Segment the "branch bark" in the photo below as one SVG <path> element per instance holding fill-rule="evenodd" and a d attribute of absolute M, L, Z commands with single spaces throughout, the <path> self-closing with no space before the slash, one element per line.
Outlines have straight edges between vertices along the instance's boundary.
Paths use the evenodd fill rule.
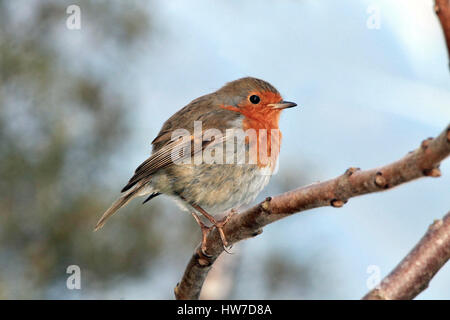
<path fill-rule="evenodd" d="M 450 59 L 450 0 L 435 0 L 435 11 L 438 17 L 442 27 L 447 46 L 448 53 Z M 449 65 L 450 67 L 450 62 Z"/>
<path fill-rule="evenodd" d="M 261 233 L 264 226 L 297 212 L 301 212 L 306 210 L 330 205 L 337 208 L 342 207 L 350 198 L 369 193 L 387 190 L 406 182 L 425 176 L 437 177 L 441 175 L 439 168 L 439 163 L 450 154 L 450 124 L 436 139 L 429 138 L 423 141 L 420 147 L 399 160 L 390 164 L 378 168 L 362 171 L 357 168 L 350 168 L 342 175 L 333 179 L 299 188 L 274 197 L 270 198 L 238 215 L 233 216 L 224 228 L 225 235 L 230 244 L 255 236 Z M 179 283 L 175 288 L 175 298 L 180 299 L 198 299 L 203 283 L 213 263 L 223 251 L 222 243 L 218 233 L 215 228 L 207 237 L 207 252 L 209 257 L 201 255 L 200 244 L 191 258 Z"/>
<path fill-rule="evenodd" d="M 431 225 L 426 233 L 420 241 L 414 248 L 387 277 L 383 279 L 379 286 L 364 296 L 363 300 L 399 300 L 412 299 L 425 289 L 427 288 L 430 281 L 439 270 L 450 258 L 450 211 L 444 218 L 437 220 Z"/>

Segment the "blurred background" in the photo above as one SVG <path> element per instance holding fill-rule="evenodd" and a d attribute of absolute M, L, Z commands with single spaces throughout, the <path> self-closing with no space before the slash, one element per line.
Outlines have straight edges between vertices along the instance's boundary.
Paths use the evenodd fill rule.
<path fill-rule="evenodd" d="M 116 197 L 136 167 L 150 154 L 150 143 L 166 119 L 192 99 L 220 88 L 224 83 L 247 75 L 270 81 L 287 100 L 298 102 L 300 107 L 285 112 L 282 117 L 283 145 L 279 170 L 257 200 L 294 188 L 340 175 L 349 167 L 371 168 L 391 162 L 419 146 L 422 139 L 439 134 L 450 121 L 450 80 L 447 52 L 432 0 L 363 1 L 301 0 L 265 1 L 48 1 L 0 1 L 0 299 L 170 299 L 196 244 L 200 241 L 200 231 L 194 220 L 163 195 L 142 206 L 137 199 L 113 217 L 100 232 L 91 232 L 98 218 Z M 433 221 L 450 210 L 450 160 L 441 164 L 442 178 L 418 180 L 385 193 L 372 194 L 350 200 L 342 209 L 320 208 L 287 218 L 265 228 L 262 235 L 234 246 L 231 255 L 223 255 L 210 273 L 201 297 L 206 298 L 258 299 L 359 299 L 409 252 Z M 418 299 L 450 299 L 450 265 L 445 265 Z M 81 289 L 68 290 L 66 269 L 73 264 L 81 268 Z M 81 9 L 80 29 L 67 28 L 67 6 L 75 4 Z"/>

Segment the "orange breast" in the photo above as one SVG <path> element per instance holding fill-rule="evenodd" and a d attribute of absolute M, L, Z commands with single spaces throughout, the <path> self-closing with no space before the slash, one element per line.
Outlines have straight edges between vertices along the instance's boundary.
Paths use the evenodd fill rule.
<path fill-rule="evenodd" d="M 251 144 L 250 145 L 250 152 L 256 152 L 257 156 L 257 164 L 259 168 L 271 165 L 274 169 L 280 150 L 282 134 L 278 127 L 279 112 L 275 117 L 259 117 L 261 116 L 254 117 L 255 113 L 250 116 L 252 117 L 245 116 L 243 123 L 243 130 L 252 129 L 256 130 L 257 141 L 256 146 Z M 245 143 L 249 143 L 248 137 Z M 254 150 L 255 146 L 257 150 Z"/>
<path fill-rule="evenodd" d="M 244 108 L 237 108 L 233 106 L 221 106 L 225 109 L 238 112 L 244 116 L 243 123 L 243 130 L 252 129 L 256 131 L 257 143 L 255 144 L 250 142 L 248 137 L 246 137 L 246 143 L 249 144 L 250 152 L 256 152 L 257 158 L 257 165 L 261 168 L 272 164 L 274 169 L 280 150 L 282 135 L 278 125 L 280 114 L 280 110 L 279 110 L 257 106 L 248 105 Z"/>

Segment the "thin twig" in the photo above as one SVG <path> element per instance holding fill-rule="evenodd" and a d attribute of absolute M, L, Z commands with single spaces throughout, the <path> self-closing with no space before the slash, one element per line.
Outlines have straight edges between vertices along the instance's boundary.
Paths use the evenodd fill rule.
<path fill-rule="evenodd" d="M 439 177 L 441 173 L 439 169 L 439 163 L 450 154 L 450 124 L 437 138 L 424 140 L 419 148 L 409 153 L 401 159 L 385 166 L 369 170 L 362 171 L 357 168 L 350 168 L 342 175 L 336 178 L 296 189 L 266 200 L 240 214 L 233 216 L 223 229 L 229 243 L 232 244 L 247 238 L 255 236 L 261 233 L 264 226 L 297 212 L 301 212 L 310 209 L 325 206 L 342 207 L 350 198 L 361 195 L 390 189 L 401 184 L 424 176 Z M 202 286 L 207 274 L 215 260 L 224 250 L 218 233 L 215 228 L 207 237 L 206 248 L 208 257 L 201 254 L 200 246 L 197 247 L 186 268 L 182 279 L 175 289 L 175 295 L 177 299 L 198 299 Z"/>
<path fill-rule="evenodd" d="M 442 27 L 447 46 L 448 53 L 450 59 L 450 0 L 435 0 L 435 6 L 434 8 Z"/>
<path fill-rule="evenodd" d="M 368 293 L 363 299 L 368 300 L 389 300 L 412 299 L 429 286 L 428 283 L 439 270 L 450 258 L 450 211 L 445 217 L 434 222 L 420 241 L 414 248 L 388 276 L 381 282 L 379 286 Z"/>

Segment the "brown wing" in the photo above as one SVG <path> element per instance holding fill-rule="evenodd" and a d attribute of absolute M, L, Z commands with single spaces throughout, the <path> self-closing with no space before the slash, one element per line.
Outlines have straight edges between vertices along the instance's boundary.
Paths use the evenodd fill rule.
<path fill-rule="evenodd" d="M 211 128 L 216 128 L 220 130 L 224 133 L 230 122 L 240 117 L 238 113 L 231 111 L 222 109 L 214 100 L 214 95 L 208 95 L 195 100 L 179 111 L 166 121 L 158 135 L 152 142 L 153 148 L 153 154 L 136 169 L 135 173 L 128 183 L 122 190 L 123 193 L 128 190 L 141 180 L 146 179 L 159 170 L 174 164 L 182 162 L 188 157 L 194 157 L 196 152 L 200 150 L 194 150 L 192 140 L 195 138 L 191 135 L 190 140 L 183 139 L 177 140 L 172 140 L 172 134 L 174 130 L 182 128 L 187 130 L 193 133 L 193 121 L 202 121 L 202 127 L 203 131 Z M 211 144 L 223 143 L 224 139 L 216 141 L 207 141 L 202 144 L 201 151 Z M 190 153 L 181 151 L 190 149 Z"/>
<path fill-rule="evenodd" d="M 126 191 L 132 187 L 139 181 L 149 177 L 157 171 L 170 165 L 177 161 L 182 161 L 191 154 L 186 154 L 182 151 L 187 147 L 191 145 L 192 136 L 189 142 L 181 140 L 175 141 L 171 141 L 161 148 L 155 152 L 138 167 L 135 171 L 135 173 L 128 183 L 121 191 L 122 192 Z"/>

